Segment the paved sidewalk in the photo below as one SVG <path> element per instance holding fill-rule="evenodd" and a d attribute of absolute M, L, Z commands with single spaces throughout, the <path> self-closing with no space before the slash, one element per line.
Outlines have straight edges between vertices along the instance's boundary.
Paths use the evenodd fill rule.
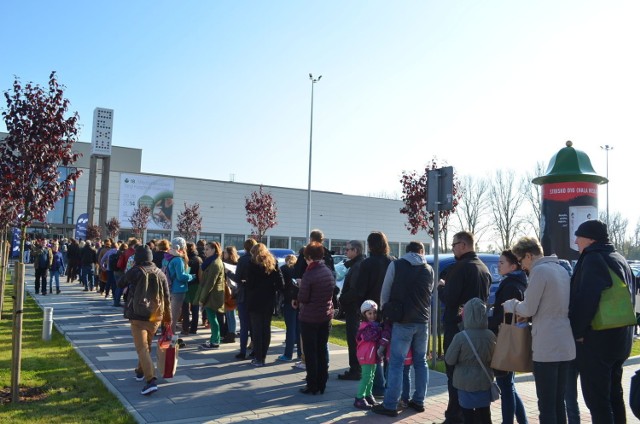
<path fill-rule="evenodd" d="M 188 346 L 180 350 L 178 370 L 174 379 L 159 379 L 159 391 L 147 397 L 140 394 L 143 383 L 135 382 L 133 370 L 137 361 L 128 322 L 122 315 L 122 308 L 111 307 L 112 301 L 95 292 L 84 292 L 78 283 L 61 283 L 62 294 L 34 295 L 33 268 L 27 265 L 27 290 L 41 307 L 52 307 L 55 326 L 70 342 L 95 373 L 140 423 L 230 423 L 252 421 L 271 423 L 317 423 L 334 422 L 339 423 L 382 422 L 423 423 L 442 422 L 447 401 L 446 376 L 431 370 L 425 412 L 420 414 L 410 409 L 402 412 L 396 419 L 354 409 L 352 405 L 358 382 L 337 380 L 337 375 L 348 367 L 347 349 L 330 344 L 330 377 L 325 394 L 312 396 L 299 393 L 298 389 L 304 386 L 304 372 L 293 368 L 291 363 L 281 363 L 274 360 L 283 352 L 284 330 L 274 328 L 267 366 L 259 368 L 252 367 L 248 361 L 238 361 L 233 357 L 238 351 L 238 344 L 223 344 L 217 351 L 199 351 L 197 346 L 208 339 L 208 330 L 200 327 L 199 334 L 184 338 Z M 535 390 L 531 374 L 517 376 L 517 388 L 526 406 L 530 423 L 538 423 Z M 623 379 L 627 399 L 630 378 L 640 363 L 640 356 L 627 361 Z M 495 402 L 492 407 L 493 422 L 500 422 L 500 402 Z M 588 411 L 581 400 L 582 422 L 590 422 Z M 628 422 L 637 422 L 629 410 Z M 155 347 L 152 354 L 155 361 Z"/>

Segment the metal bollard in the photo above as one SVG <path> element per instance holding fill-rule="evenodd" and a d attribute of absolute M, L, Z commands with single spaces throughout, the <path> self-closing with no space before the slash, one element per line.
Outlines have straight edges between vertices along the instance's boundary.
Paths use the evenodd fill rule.
<path fill-rule="evenodd" d="M 53 320 L 53 307 L 45 307 L 44 310 L 43 326 L 42 333 L 42 339 L 45 341 L 50 341 L 51 339 L 52 328 Z"/>

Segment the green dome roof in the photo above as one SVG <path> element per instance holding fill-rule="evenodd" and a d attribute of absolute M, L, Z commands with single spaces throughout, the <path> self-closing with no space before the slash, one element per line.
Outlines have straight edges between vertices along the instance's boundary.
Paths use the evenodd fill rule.
<path fill-rule="evenodd" d="M 539 185 L 542 184 L 566 182 L 591 182 L 599 184 L 608 183 L 608 179 L 595 173 L 589 158 L 584 152 L 574 149 L 571 141 L 567 141 L 566 146 L 560 150 L 552 157 L 545 175 L 533 179 L 532 182 Z"/>

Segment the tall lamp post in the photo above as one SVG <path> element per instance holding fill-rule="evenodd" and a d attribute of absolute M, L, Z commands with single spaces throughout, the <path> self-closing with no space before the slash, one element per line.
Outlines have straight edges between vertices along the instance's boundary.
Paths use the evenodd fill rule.
<path fill-rule="evenodd" d="M 311 82 L 311 106 L 310 129 L 309 154 L 308 181 L 307 204 L 307 218 L 306 222 L 307 226 L 307 231 L 306 236 L 310 235 L 310 223 L 311 201 L 311 189 L 312 155 L 313 122 L 313 115 L 314 93 L 314 85 L 322 78 L 322 74 L 315 79 L 311 73 L 309 73 L 309 78 Z"/>
<path fill-rule="evenodd" d="M 608 171 L 609 163 L 609 151 L 613 149 L 613 146 L 607 145 L 603 145 L 605 146 L 600 146 L 601 149 L 605 150 L 606 154 L 606 176 L 607 180 L 609 179 Z M 607 182 L 606 203 L 606 222 L 608 228 L 609 226 L 609 182 L 608 180 Z"/>

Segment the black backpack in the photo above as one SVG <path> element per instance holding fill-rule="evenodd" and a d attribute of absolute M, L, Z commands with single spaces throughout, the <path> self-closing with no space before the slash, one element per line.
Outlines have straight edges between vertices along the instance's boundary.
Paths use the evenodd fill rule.
<path fill-rule="evenodd" d="M 108 259 L 108 263 L 110 271 L 116 271 L 118 270 L 117 265 L 121 252 L 120 251 L 116 251 L 116 252 L 110 255 Z"/>
<path fill-rule="evenodd" d="M 163 286 L 159 278 L 158 273 L 154 272 L 148 272 L 141 267 L 137 267 L 141 274 L 140 278 L 135 287 L 132 293 L 130 292 L 128 298 L 128 306 L 127 310 L 131 311 L 135 317 L 127 317 L 136 319 L 140 318 L 144 318 L 154 322 L 160 321 L 163 313 L 163 305 L 164 295 Z"/>

